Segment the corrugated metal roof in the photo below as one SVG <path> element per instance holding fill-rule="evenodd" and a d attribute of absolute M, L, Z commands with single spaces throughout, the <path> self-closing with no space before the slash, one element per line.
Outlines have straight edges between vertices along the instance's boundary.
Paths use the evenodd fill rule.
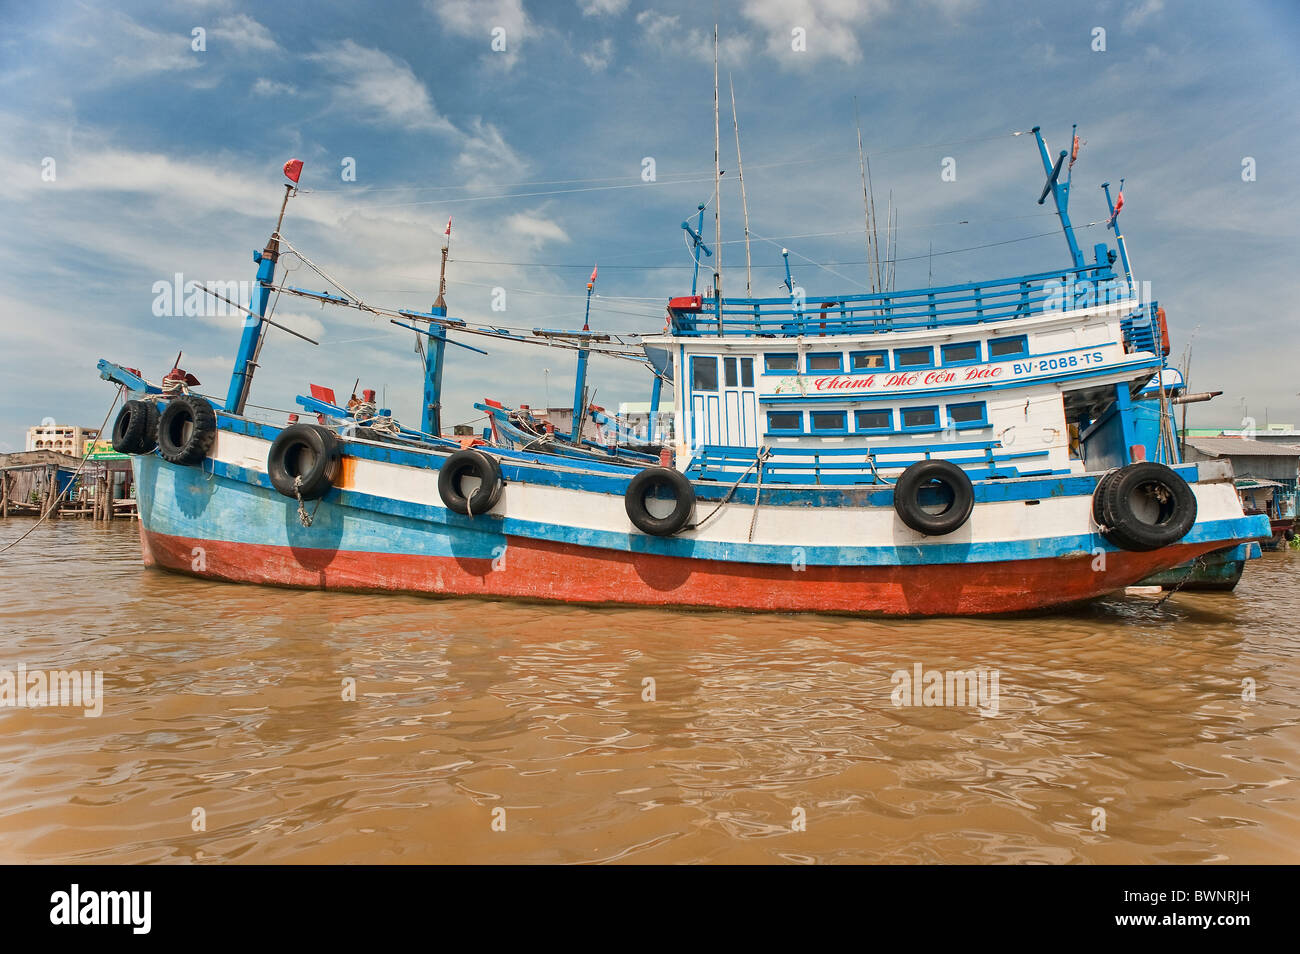
<path fill-rule="evenodd" d="M 1262 478 L 1246 477 L 1236 479 L 1235 484 L 1236 487 L 1243 490 L 1269 487 L 1276 488 L 1287 486 L 1279 482 Z"/>
<path fill-rule="evenodd" d="M 1263 456 L 1286 457 L 1291 456 L 1300 457 L 1300 446 L 1238 438 L 1197 438 L 1188 438 L 1186 443 L 1203 454 L 1216 457 Z"/>

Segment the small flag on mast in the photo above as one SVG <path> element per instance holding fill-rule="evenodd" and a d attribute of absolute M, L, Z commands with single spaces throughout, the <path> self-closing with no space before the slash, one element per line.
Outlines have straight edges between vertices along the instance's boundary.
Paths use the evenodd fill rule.
<path fill-rule="evenodd" d="M 449 237 L 451 233 L 452 223 L 452 218 L 450 215 L 449 217 L 445 232 L 445 235 Z"/>
<path fill-rule="evenodd" d="M 1124 194 L 1122 188 L 1118 193 L 1113 211 L 1108 221 L 1107 226 L 1114 225 L 1124 205 Z"/>
<path fill-rule="evenodd" d="M 283 167 L 283 172 L 286 177 L 297 184 L 303 167 L 303 161 L 295 158 L 286 162 Z"/>
<path fill-rule="evenodd" d="M 589 279 L 588 286 L 589 289 L 594 286 L 597 279 L 598 266 L 593 265 L 593 270 Z"/>
<path fill-rule="evenodd" d="M 1067 171 L 1071 170 L 1077 159 L 1080 149 L 1081 141 L 1077 133 L 1073 138 L 1072 150 L 1068 166 Z"/>

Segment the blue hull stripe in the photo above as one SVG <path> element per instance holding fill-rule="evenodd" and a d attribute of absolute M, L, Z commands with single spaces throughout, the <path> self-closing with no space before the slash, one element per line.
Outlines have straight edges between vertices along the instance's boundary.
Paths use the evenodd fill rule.
<path fill-rule="evenodd" d="M 464 517 L 437 506 L 407 502 L 350 491 L 332 490 L 319 505 L 308 501 L 307 509 L 316 513 L 311 528 L 299 523 L 297 502 L 275 493 L 264 474 L 218 465 L 214 476 L 195 468 L 177 467 L 152 456 L 135 459 L 141 518 L 146 530 L 181 537 L 315 549 L 488 559 L 498 555 L 508 536 L 520 536 L 586 547 L 696 559 L 765 564 L 790 564 L 802 548 L 802 559 L 808 565 L 869 566 L 931 565 L 1055 558 L 1117 549 L 1095 534 L 987 543 L 940 543 L 851 547 L 741 544 L 586 529 L 491 515 Z M 1266 518 L 1248 518 L 1197 523 L 1183 543 L 1242 541 L 1268 534 Z"/>

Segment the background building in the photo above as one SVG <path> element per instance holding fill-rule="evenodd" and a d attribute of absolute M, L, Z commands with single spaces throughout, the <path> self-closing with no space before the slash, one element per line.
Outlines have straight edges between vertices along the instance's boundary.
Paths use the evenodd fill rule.
<path fill-rule="evenodd" d="M 50 450 L 76 457 L 83 456 L 85 444 L 98 438 L 99 430 L 70 425 L 43 424 L 28 428 L 25 451 Z"/>

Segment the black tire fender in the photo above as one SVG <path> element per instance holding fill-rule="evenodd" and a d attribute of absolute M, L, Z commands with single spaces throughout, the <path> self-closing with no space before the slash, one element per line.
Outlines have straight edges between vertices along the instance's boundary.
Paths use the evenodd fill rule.
<path fill-rule="evenodd" d="M 672 468 L 650 467 L 641 471 L 632 478 L 625 493 L 625 509 L 633 524 L 647 534 L 658 536 L 671 536 L 684 528 L 692 516 L 697 498 L 690 482 L 680 471 Z M 672 511 L 662 518 L 651 515 L 646 502 L 651 493 L 657 494 L 666 489 L 671 492 L 674 503 Z"/>
<path fill-rule="evenodd" d="M 138 455 L 151 453 L 158 445 L 158 429 L 160 414 L 156 403 L 150 401 L 128 400 L 115 420 L 112 433 L 112 447 L 119 453 Z"/>
<path fill-rule="evenodd" d="M 490 511 L 499 501 L 505 483 L 498 460 L 480 450 L 465 448 L 450 455 L 443 463 L 439 470 L 438 485 L 439 496 L 447 508 L 459 514 L 474 516 Z M 467 496 L 461 489 L 461 480 L 467 476 L 479 479 L 479 487 Z"/>
<path fill-rule="evenodd" d="M 171 400 L 160 415 L 157 431 L 157 442 L 161 456 L 170 463 L 187 466 L 200 463 L 207 455 L 212 446 L 216 433 L 216 416 L 211 404 L 202 398 L 192 395 L 182 395 Z"/>
<path fill-rule="evenodd" d="M 894 486 L 894 507 L 901 521 L 910 528 L 928 536 L 940 536 L 954 532 L 966 523 L 973 511 L 974 499 L 973 487 L 970 478 L 958 465 L 946 460 L 930 459 L 916 462 L 906 468 Z M 953 500 L 941 513 L 931 513 L 921 505 L 921 491 L 936 482 L 951 491 Z"/>
<path fill-rule="evenodd" d="M 1143 460 L 1108 473 L 1098 482 L 1093 497 L 1093 514 L 1104 538 L 1121 549 L 1138 552 L 1154 550 L 1178 542 L 1192 529 L 1197 515 L 1197 502 L 1191 488 L 1181 476 L 1165 465 Z"/>
<path fill-rule="evenodd" d="M 342 456 L 337 435 L 327 428 L 314 424 L 298 423 L 285 428 L 274 440 L 268 453 L 267 472 L 274 488 L 285 497 L 312 500 L 320 499 L 334 486 L 340 472 Z"/>

